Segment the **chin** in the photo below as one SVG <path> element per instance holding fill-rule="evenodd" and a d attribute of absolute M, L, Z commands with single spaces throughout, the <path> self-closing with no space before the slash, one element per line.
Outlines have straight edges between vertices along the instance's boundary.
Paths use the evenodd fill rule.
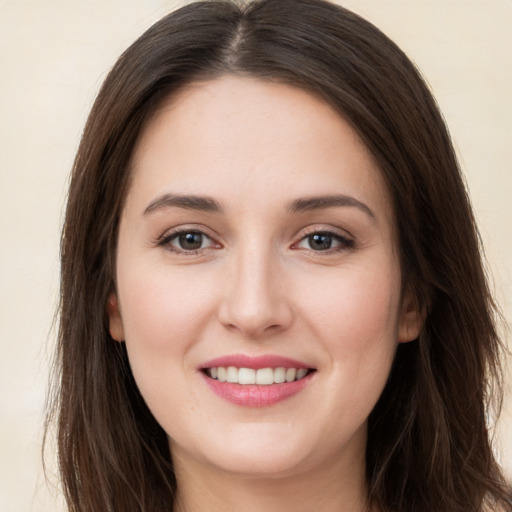
<path fill-rule="evenodd" d="M 274 449 L 266 453 L 253 451 L 249 453 L 242 453 L 241 449 L 236 450 L 238 453 L 226 453 L 224 457 L 220 460 L 210 461 L 221 471 L 235 475 L 240 478 L 261 480 L 266 479 L 277 479 L 289 477 L 299 474 L 308 470 L 307 463 L 308 457 L 296 452 L 279 449 Z"/>
<path fill-rule="evenodd" d="M 302 429 L 295 423 L 287 423 L 275 422 L 261 423 L 256 422 L 236 424 L 224 429 L 213 432 L 207 437 L 203 437 L 203 442 L 192 447 L 189 453 L 195 452 L 194 458 L 202 464 L 241 478 L 251 479 L 277 479 L 300 475 L 315 469 L 332 456 L 332 443 L 325 443 L 325 439 L 314 429 Z M 171 448 L 174 452 L 176 447 Z"/>

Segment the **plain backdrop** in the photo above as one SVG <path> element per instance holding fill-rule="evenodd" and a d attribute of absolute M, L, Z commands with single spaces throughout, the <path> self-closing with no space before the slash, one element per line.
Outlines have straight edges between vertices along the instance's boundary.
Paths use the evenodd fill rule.
<path fill-rule="evenodd" d="M 0 511 L 5 512 L 60 512 L 64 508 L 59 494 L 52 445 L 48 451 L 50 486 L 44 482 L 40 452 L 49 363 L 55 333 L 52 327 L 59 280 L 58 245 L 69 172 L 85 120 L 99 86 L 120 53 L 150 25 L 181 2 L 157 0 L 0 0 L 0 344 Z M 481 230 L 497 296 L 509 321 L 512 316 L 512 140 L 512 0 L 347 0 L 342 3 L 373 22 L 401 46 L 422 71 L 434 91 L 449 126 L 462 163 Z M 508 475 L 512 476 L 512 407 L 509 390 L 496 444 Z"/>

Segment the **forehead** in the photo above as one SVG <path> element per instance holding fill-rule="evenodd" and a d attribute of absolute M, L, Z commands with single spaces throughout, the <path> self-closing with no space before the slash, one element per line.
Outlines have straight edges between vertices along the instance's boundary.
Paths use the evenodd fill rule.
<path fill-rule="evenodd" d="M 234 191 L 246 200 L 275 201 L 293 200 L 297 196 L 341 192 L 370 200 L 391 222 L 391 208 L 386 186 L 378 166 L 355 130 L 328 104 L 314 95 L 296 87 L 254 78 L 234 76 L 226 76 L 214 80 L 192 83 L 171 96 L 159 107 L 143 131 L 134 150 L 132 190 L 148 201 L 152 195 L 169 191 L 181 193 L 214 195 L 220 202 L 232 200 Z"/>

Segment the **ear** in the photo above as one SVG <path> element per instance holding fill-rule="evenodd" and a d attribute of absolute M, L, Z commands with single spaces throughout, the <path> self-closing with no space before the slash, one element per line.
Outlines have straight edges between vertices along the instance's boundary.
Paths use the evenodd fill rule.
<path fill-rule="evenodd" d="M 421 307 L 420 306 L 416 297 L 408 287 L 403 294 L 398 330 L 398 342 L 403 343 L 415 340 L 419 336 L 425 320 L 426 314 L 426 309 Z"/>
<path fill-rule="evenodd" d="M 121 342 L 125 340 L 124 334 L 124 330 L 117 297 L 116 293 L 112 292 L 108 297 L 107 306 L 107 311 L 109 322 L 109 329 L 111 337 L 116 341 Z"/>

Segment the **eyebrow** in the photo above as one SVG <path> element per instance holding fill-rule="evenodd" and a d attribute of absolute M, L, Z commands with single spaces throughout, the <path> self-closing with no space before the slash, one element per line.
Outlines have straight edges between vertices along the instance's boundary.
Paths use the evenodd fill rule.
<path fill-rule="evenodd" d="M 341 195 L 327 195 L 325 196 L 315 196 L 296 199 L 290 205 L 288 209 L 291 213 L 301 212 L 337 207 L 355 207 L 362 211 L 374 220 L 376 220 L 376 217 L 372 210 L 364 203 L 351 196 Z"/>
<path fill-rule="evenodd" d="M 164 208 L 170 207 L 174 207 L 198 211 L 221 213 L 223 210 L 219 202 L 212 198 L 207 196 L 165 194 L 151 201 L 149 205 L 144 209 L 143 215 L 147 215 Z M 299 198 L 291 202 L 288 208 L 289 213 L 296 213 L 330 208 L 335 207 L 353 207 L 358 208 L 374 220 L 376 220 L 376 217 L 372 210 L 364 203 L 350 196 L 342 195 L 328 195 L 324 196 L 315 196 Z"/>
<path fill-rule="evenodd" d="M 188 195 L 183 195 L 165 194 L 153 200 L 144 210 L 143 215 L 146 215 L 167 207 L 176 207 L 191 210 L 210 212 L 222 212 L 222 206 L 214 199 L 206 196 Z"/>

